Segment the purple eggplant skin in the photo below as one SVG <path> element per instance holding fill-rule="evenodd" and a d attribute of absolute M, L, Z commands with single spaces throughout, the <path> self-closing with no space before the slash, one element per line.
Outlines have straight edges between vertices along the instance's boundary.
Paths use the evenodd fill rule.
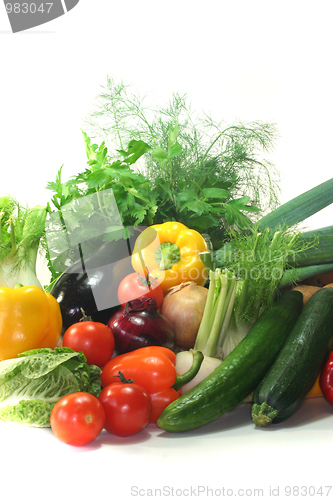
<path fill-rule="evenodd" d="M 133 241 L 120 240 L 116 242 L 109 242 L 101 245 L 99 249 L 85 259 L 80 259 L 68 267 L 59 277 L 52 288 L 51 295 L 55 297 L 59 304 L 63 320 L 62 337 L 67 329 L 72 325 L 80 321 L 83 315 L 81 309 L 94 321 L 107 324 L 113 314 L 121 308 L 117 294 L 119 284 L 124 277 L 133 272 L 131 264 L 130 251 L 133 246 Z"/>

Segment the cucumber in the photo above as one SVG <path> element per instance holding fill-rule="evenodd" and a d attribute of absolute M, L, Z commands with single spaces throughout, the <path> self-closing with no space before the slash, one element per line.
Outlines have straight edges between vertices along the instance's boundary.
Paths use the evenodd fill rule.
<path fill-rule="evenodd" d="M 238 345 L 212 373 L 196 386 L 169 405 L 162 413 L 157 422 L 159 427 L 170 432 L 179 432 L 191 430 L 205 425 L 231 410 L 254 390 L 273 362 L 293 328 L 302 310 L 303 296 L 299 291 L 288 291 L 283 295 L 268 309 L 262 314 L 245 338 Z"/>
<path fill-rule="evenodd" d="M 273 364 L 254 392 L 252 411 L 252 420 L 258 426 L 264 427 L 272 423 L 279 423 L 288 418 L 296 412 L 313 386 L 333 346 L 333 288 L 322 288 L 315 293 L 306 304 L 291 333 Z"/>

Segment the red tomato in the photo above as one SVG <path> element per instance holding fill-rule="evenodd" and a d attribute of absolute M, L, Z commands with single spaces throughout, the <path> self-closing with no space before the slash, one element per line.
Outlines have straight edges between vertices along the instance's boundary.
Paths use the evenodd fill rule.
<path fill-rule="evenodd" d="M 148 287 L 147 281 L 147 277 L 144 277 L 138 273 L 135 272 L 130 274 L 123 279 L 120 283 L 118 289 L 118 299 L 123 308 L 127 302 L 136 299 L 144 297 L 151 298 L 155 299 L 158 309 L 161 305 L 164 297 L 163 290 L 161 286 L 157 280 L 153 280 L 148 277 L 148 282 L 151 284 Z"/>
<path fill-rule="evenodd" d="M 106 415 L 105 429 L 112 434 L 123 437 L 127 437 L 142 431 L 148 425 L 152 409 L 151 401 L 147 392 L 140 386 L 134 383 L 130 383 L 116 382 L 105 387 L 100 394 L 98 398 L 103 405 Z"/>
<path fill-rule="evenodd" d="M 108 326 L 98 322 L 84 320 L 84 321 L 73 324 L 65 332 L 62 343 L 63 347 L 68 347 L 78 352 L 82 351 L 87 359 L 88 364 L 96 365 L 99 367 L 103 367 L 111 358 L 114 351 L 115 344 L 115 340 L 112 332 Z"/>
<path fill-rule="evenodd" d="M 82 392 L 77 392 L 65 396 L 58 401 L 53 408 L 50 419 L 51 428 L 55 436 L 61 441 L 67 444 L 75 446 L 80 446 L 85 445 L 93 441 L 100 433 L 104 427 L 106 417 L 104 408 L 100 401 L 94 396 L 88 393 Z"/>

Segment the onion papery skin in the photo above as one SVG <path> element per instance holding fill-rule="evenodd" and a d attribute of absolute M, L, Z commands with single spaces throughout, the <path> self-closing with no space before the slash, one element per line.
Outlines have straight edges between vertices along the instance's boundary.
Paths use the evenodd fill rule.
<path fill-rule="evenodd" d="M 186 282 L 172 288 L 164 298 L 160 311 L 163 316 L 170 321 L 174 328 L 175 334 L 175 345 L 180 348 L 185 349 L 193 348 L 202 318 L 208 293 L 208 289 L 193 282 Z"/>
<path fill-rule="evenodd" d="M 162 346 L 172 349 L 174 346 L 174 328 L 171 323 L 158 312 L 155 299 L 149 298 L 141 298 L 127 302 L 124 308 L 116 312 L 109 321 L 108 325 L 114 335 L 115 341 L 115 351 L 119 354 L 130 352 L 143 347 L 150 346 Z"/>

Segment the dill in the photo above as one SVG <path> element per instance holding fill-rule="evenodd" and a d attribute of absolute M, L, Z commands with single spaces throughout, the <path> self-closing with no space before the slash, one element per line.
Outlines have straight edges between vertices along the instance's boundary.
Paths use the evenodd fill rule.
<path fill-rule="evenodd" d="M 162 105 L 150 101 L 151 94 L 141 95 L 122 81 L 116 82 L 114 78 L 108 77 L 97 98 L 94 108 L 86 119 L 87 131 L 91 137 L 104 141 L 113 157 L 133 139 L 145 141 L 152 147 L 135 166 L 151 184 L 158 206 L 154 219 L 154 224 L 174 219 L 184 223 L 196 230 L 209 233 L 214 248 L 218 248 L 227 239 L 228 231 L 234 227 L 244 228 L 257 219 L 257 214 L 278 206 L 280 192 L 278 171 L 272 162 L 264 157 L 272 151 L 277 134 L 276 124 L 257 121 L 245 123 L 238 121 L 230 125 L 213 120 L 208 114 L 194 112 L 187 96 L 174 92 L 169 102 Z M 174 148 L 170 150 L 170 134 L 176 130 Z"/>

